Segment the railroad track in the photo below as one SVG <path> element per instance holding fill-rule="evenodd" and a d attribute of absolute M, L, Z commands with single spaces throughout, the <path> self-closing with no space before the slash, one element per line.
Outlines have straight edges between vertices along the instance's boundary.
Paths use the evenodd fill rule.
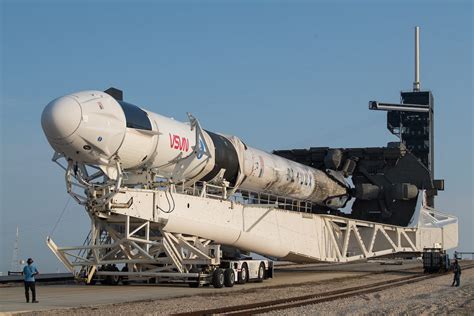
<path fill-rule="evenodd" d="M 315 304 L 356 296 L 364 294 L 372 293 L 413 283 L 446 275 L 446 273 L 441 274 L 417 275 L 373 283 L 365 285 L 324 292 L 288 298 L 260 302 L 256 303 L 233 306 L 194 311 L 183 313 L 173 314 L 177 316 L 186 316 L 209 315 L 217 314 L 234 315 L 250 315 L 286 309 Z M 474 268 L 474 265 L 462 267 L 463 270 Z"/>

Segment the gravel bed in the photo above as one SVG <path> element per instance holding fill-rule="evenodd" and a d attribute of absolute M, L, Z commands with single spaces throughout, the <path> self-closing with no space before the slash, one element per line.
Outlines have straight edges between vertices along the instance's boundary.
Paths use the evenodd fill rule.
<path fill-rule="evenodd" d="M 458 314 L 472 315 L 474 311 L 474 269 L 463 271 L 461 288 L 451 288 L 452 274 L 371 294 L 362 295 L 354 298 L 342 299 L 337 301 L 312 305 L 286 310 L 273 312 L 266 315 L 315 315 L 378 314 L 408 314 L 412 315 L 427 314 Z M 139 301 L 108 305 L 104 305 L 29 313 L 25 313 L 21 315 L 136 315 L 168 315 L 174 313 L 236 305 L 310 294 L 325 291 L 329 291 L 403 277 L 405 275 L 385 273 L 387 274 L 368 274 L 363 276 L 339 279 L 302 284 L 246 289 L 219 294 L 211 293 L 199 295 L 178 297 L 168 299 Z"/>
<path fill-rule="evenodd" d="M 337 303 L 333 302 L 329 302 L 311 305 L 280 311 L 264 314 L 265 315 L 357 315 L 363 314 L 368 315 L 435 315 L 440 314 L 444 315 L 448 314 L 459 315 L 474 315 L 474 269 L 462 271 L 460 287 L 451 287 L 453 276 L 452 274 L 379 292 L 361 295 L 356 297 L 338 300 Z"/>

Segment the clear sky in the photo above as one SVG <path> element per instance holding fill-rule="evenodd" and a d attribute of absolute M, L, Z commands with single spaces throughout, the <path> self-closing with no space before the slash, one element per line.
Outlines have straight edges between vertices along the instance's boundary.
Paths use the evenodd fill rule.
<path fill-rule="evenodd" d="M 460 217 L 460 249 L 473 252 L 473 94 L 473 9 L 471 1 L 219 1 L 132 2 L 94 1 L 0 1 L 1 40 L 0 159 L 0 272 L 10 268 L 16 226 L 20 226 L 20 258 L 34 257 L 41 271 L 54 271 L 62 266 L 45 245 L 45 238 L 51 232 L 67 200 L 63 171 L 50 161 L 53 153 L 42 132 L 39 118 L 45 105 L 58 96 L 86 89 L 104 90 L 111 86 L 123 89 L 126 100 L 161 114 L 185 121 L 187 111 L 194 114 L 206 129 L 240 136 L 248 144 L 266 150 L 324 146 L 339 147 L 384 146 L 395 139 L 386 129 L 385 113 L 368 110 L 368 100 L 399 102 L 399 90 L 410 90 L 413 82 L 413 26 L 421 26 L 421 86 L 434 92 L 436 107 L 436 178 L 446 179 L 446 191 L 440 193 L 436 203 L 439 209 Z M 71 202 L 53 235 L 56 242 L 62 245 L 82 244 L 89 229 L 89 221 L 83 209 Z"/>

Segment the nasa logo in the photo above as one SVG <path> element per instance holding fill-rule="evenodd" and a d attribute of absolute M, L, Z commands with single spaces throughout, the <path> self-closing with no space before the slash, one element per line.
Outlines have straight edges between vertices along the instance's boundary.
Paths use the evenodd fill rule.
<path fill-rule="evenodd" d="M 170 142 L 170 147 L 182 151 L 187 152 L 189 148 L 189 140 L 185 137 L 180 137 L 179 135 L 171 134 L 170 132 L 169 136 Z"/>
<path fill-rule="evenodd" d="M 197 159 L 201 159 L 206 149 L 206 147 L 204 141 L 201 139 L 199 139 L 199 148 L 197 154 Z"/>

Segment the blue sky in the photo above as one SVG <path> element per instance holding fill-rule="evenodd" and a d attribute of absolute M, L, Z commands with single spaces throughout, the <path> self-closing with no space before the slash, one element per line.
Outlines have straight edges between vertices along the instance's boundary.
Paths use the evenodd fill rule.
<path fill-rule="evenodd" d="M 398 102 L 400 90 L 410 90 L 413 82 L 413 26 L 421 26 L 421 87 L 434 91 L 436 111 L 436 177 L 446 179 L 446 191 L 440 193 L 437 203 L 438 208 L 460 217 L 460 249 L 472 251 L 473 232 L 473 79 L 473 44 L 472 5 L 470 1 L 295 1 L 179 1 L 175 2 L 49 1 L 4 1 L 0 2 L 0 70 L 1 81 L 0 92 L 0 271 L 9 270 L 16 225 L 20 226 L 20 257 L 35 257 L 41 270 L 54 271 L 61 266 L 43 242 L 52 229 L 67 199 L 62 170 L 51 162 L 52 151 L 41 130 L 40 115 L 45 105 L 58 96 L 86 89 L 104 89 L 113 86 L 124 90 L 126 100 L 161 114 L 185 121 L 187 111 L 194 114 L 206 129 L 239 136 L 250 145 L 267 150 L 319 146 L 344 147 L 385 146 L 387 142 L 395 140 L 386 129 L 385 113 L 367 110 L 369 99 Z M 68 245 L 82 243 L 89 229 L 89 221 L 82 208 L 71 202 L 53 235 L 58 244 Z"/>

